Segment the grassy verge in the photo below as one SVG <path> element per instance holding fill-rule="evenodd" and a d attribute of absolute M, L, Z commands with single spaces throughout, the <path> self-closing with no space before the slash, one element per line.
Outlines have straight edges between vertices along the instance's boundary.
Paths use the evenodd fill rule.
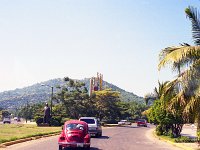
<path fill-rule="evenodd" d="M 175 143 L 175 138 L 170 138 L 172 137 L 168 136 L 160 135 L 162 136 L 158 136 L 158 137 L 163 139 L 166 140 L 170 141 L 174 143 Z"/>
<path fill-rule="evenodd" d="M 57 133 L 61 131 L 61 127 L 38 127 L 35 125 L 17 124 L 1 124 L 0 127 L 0 144 L 6 142 L 12 141 L 25 138 L 39 136 L 50 134 Z"/>

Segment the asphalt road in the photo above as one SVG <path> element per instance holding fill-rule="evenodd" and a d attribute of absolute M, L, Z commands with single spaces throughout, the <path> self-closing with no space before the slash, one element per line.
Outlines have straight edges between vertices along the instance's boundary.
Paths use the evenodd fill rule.
<path fill-rule="evenodd" d="M 122 127 L 104 128 L 103 131 L 103 136 L 100 138 L 92 138 L 91 141 L 91 150 L 180 150 L 180 149 L 169 144 L 156 139 L 152 135 L 152 127 L 137 127 L 134 125 L 130 126 Z M 57 150 L 58 146 L 57 142 L 58 136 L 54 136 L 56 137 L 50 137 L 27 142 L 14 145 L 4 148 L 7 150 Z"/>

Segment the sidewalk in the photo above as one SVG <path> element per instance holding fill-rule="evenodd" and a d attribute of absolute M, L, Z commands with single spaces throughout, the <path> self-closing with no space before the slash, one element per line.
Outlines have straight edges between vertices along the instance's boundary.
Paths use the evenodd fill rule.
<path fill-rule="evenodd" d="M 197 127 L 189 124 L 185 124 L 187 125 L 184 125 L 181 133 L 182 136 L 188 136 L 192 138 L 196 138 L 197 136 L 196 135 Z"/>
<path fill-rule="evenodd" d="M 173 145 L 182 149 L 187 150 L 200 150 L 200 146 L 199 148 L 197 143 L 175 143 L 162 138 L 157 136 L 154 132 L 156 130 L 152 130 L 153 133 L 152 134 L 158 139 L 162 141 L 164 141 Z M 190 125 L 184 125 L 181 133 L 182 136 L 187 136 L 193 138 L 197 137 L 196 134 L 196 129 L 197 131 L 196 127 L 194 127 Z"/>
<path fill-rule="evenodd" d="M 197 129 L 196 126 L 190 125 L 191 124 L 186 124 L 185 126 L 184 124 L 181 134 L 183 136 L 188 136 L 186 137 L 196 138 L 197 137 L 196 133 Z M 186 147 L 190 148 L 194 150 L 200 149 L 200 146 L 199 148 L 197 143 L 179 143 L 177 144 L 181 144 Z"/>

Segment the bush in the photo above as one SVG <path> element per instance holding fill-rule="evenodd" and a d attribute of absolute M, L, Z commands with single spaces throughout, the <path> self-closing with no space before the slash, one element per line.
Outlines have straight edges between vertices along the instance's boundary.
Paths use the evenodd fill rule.
<path fill-rule="evenodd" d="M 157 125 L 156 128 L 156 135 L 159 135 L 157 136 L 163 135 L 162 125 L 161 127 L 161 125 Z"/>
<path fill-rule="evenodd" d="M 200 130 L 197 131 L 197 137 L 199 141 L 200 139 Z"/>
<path fill-rule="evenodd" d="M 50 120 L 50 125 L 53 126 L 60 126 L 61 125 L 59 121 L 53 118 Z"/>
<path fill-rule="evenodd" d="M 50 121 L 51 126 L 61 126 L 61 122 L 62 118 L 61 116 L 53 116 Z"/>
<path fill-rule="evenodd" d="M 180 137 L 175 139 L 175 142 L 178 143 L 193 143 L 198 141 L 197 138 L 191 138 L 186 136 L 182 136 Z"/>
<path fill-rule="evenodd" d="M 69 118 L 62 118 L 61 121 L 61 125 L 64 125 L 65 122 L 71 119 Z"/>
<path fill-rule="evenodd" d="M 106 123 L 107 124 L 117 124 L 119 122 L 116 120 L 103 120 L 102 122 Z"/>
<path fill-rule="evenodd" d="M 43 118 L 39 117 L 38 117 L 34 120 L 36 120 L 36 124 L 38 125 L 42 123 L 43 123 Z"/>

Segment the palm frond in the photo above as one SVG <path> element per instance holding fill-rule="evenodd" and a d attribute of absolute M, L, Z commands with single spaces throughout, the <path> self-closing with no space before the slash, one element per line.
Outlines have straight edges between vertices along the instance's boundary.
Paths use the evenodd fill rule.
<path fill-rule="evenodd" d="M 168 108 L 169 110 L 172 109 L 177 105 L 179 105 L 184 108 L 185 105 L 186 107 L 187 102 L 185 98 L 184 93 L 182 90 L 181 92 L 180 92 L 176 95 L 169 101 Z"/>
<path fill-rule="evenodd" d="M 158 67 L 159 70 L 167 64 L 172 64 L 172 66 L 176 66 L 183 67 L 190 64 L 195 60 L 199 59 L 200 57 L 200 46 L 178 46 L 176 47 L 168 47 L 162 50 L 159 56 L 160 60 Z"/>
<path fill-rule="evenodd" d="M 179 77 L 178 77 L 181 82 L 182 89 L 184 89 L 185 95 L 189 97 L 196 95 L 199 91 L 198 90 L 200 86 L 200 68 L 199 63 L 200 59 L 199 61 L 195 61 L 188 69 L 181 73 Z"/>
<path fill-rule="evenodd" d="M 198 110 L 199 106 L 200 100 L 195 97 L 190 97 L 190 99 L 188 99 L 188 102 L 185 108 L 184 109 L 184 113 L 187 114 L 192 112 L 196 112 L 194 111 Z"/>
<path fill-rule="evenodd" d="M 189 6 L 191 7 L 186 8 L 185 11 L 187 18 L 188 16 L 191 21 L 192 23 L 192 34 L 194 41 L 195 45 L 200 45 L 200 25 L 199 14 L 196 8 Z"/>

